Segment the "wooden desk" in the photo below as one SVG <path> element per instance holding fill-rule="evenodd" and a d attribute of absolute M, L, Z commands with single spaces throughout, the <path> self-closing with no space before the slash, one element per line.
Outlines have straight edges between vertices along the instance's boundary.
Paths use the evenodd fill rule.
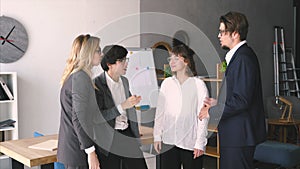
<path fill-rule="evenodd" d="M 287 143 L 287 132 L 288 134 L 287 128 L 291 126 L 295 126 L 299 134 L 300 130 L 300 120 L 295 120 L 292 122 L 283 122 L 278 119 L 268 119 L 269 132 L 269 136 L 271 136 L 271 138 L 275 130 L 275 126 L 279 126 L 279 141 L 285 143 Z M 297 144 L 299 140 L 296 140 L 296 142 Z"/>
<path fill-rule="evenodd" d="M 57 134 L 51 135 L 33 138 L 24 139 L 7 141 L 0 143 L 0 152 L 5 154 L 19 162 L 29 167 L 37 166 L 45 164 L 52 163 L 57 161 L 56 156 L 57 151 L 51 151 L 37 150 L 28 148 L 28 146 L 49 140 L 58 138 Z M 142 126 L 140 126 L 141 140 L 142 144 L 146 145 L 149 144 L 153 144 L 154 140 L 153 135 L 153 128 Z M 219 164 L 219 148 L 217 142 L 217 147 L 207 147 L 206 155 L 212 156 L 217 158 Z M 13 162 L 13 169 L 24 167 L 16 162 Z M 217 130 L 209 127 L 209 131 L 217 132 Z M 157 156 L 157 166 L 159 166 L 159 156 Z M 46 165 L 42 168 L 53 168 L 50 166 Z"/>
<path fill-rule="evenodd" d="M 10 157 L 17 161 L 13 161 L 13 169 L 20 168 L 24 169 L 22 168 L 23 164 L 29 167 L 37 166 L 52 163 L 57 161 L 56 155 L 58 151 L 51 151 L 39 150 L 28 148 L 28 146 L 39 143 L 49 140 L 58 139 L 58 135 L 56 134 L 54 135 L 50 135 L 32 138 L 0 142 L 0 151 Z M 149 127 L 141 126 L 140 128 L 141 136 L 141 140 L 142 144 L 152 144 L 153 142 L 153 129 Z M 50 166 L 44 165 L 43 168 L 53 168 Z"/>
<path fill-rule="evenodd" d="M 3 142 L 0 142 L 0 151 L 13 159 L 12 163 L 12 167 L 13 169 L 22 168 L 23 164 L 29 167 L 38 166 L 40 165 L 52 163 L 57 161 L 56 157 L 57 151 L 51 151 L 39 150 L 28 148 L 28 146 L 39 143 L 49 140 L 56 139 L 58 139 L 58 135 L 56 133 L 55 135 L 51 135 L 33 138 L 24 139 L 7 141 Z M 50 167 L 46 165 L 42 168 L 48 168 Z M 52 168 L 51 165 L 50 168 Z"/>

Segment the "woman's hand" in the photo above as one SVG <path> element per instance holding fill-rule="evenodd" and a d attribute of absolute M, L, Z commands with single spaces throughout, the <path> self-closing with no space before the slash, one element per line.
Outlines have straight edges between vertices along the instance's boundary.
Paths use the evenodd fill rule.
<path fill-rule="evenodd" d="M 204 154 L 204 151 L 199 149 L 194 149 L 193 155 L 194 153 L 194 159 L 195 159 L 200 156 Z"/>
<path fill-rule="evenodd" d="M 155 141 L 154 144 L 154 148 L 157 153 L 160 153 L 161 147 L 161 141 Z"/>
<path fill-rule="evenodd" d="M 121 104 L 121 105 L 124 111 L 125 110 L 131 108 L 137 104 L 141 101 L 141 96 L 138 96 L 134 95 L 130 97 L 122 103 Z"/>

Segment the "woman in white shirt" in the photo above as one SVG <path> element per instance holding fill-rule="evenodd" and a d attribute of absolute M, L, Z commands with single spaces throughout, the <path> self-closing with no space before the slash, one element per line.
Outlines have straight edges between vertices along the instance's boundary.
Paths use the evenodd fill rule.
<path fill-rule="evenodd" d="M 184 169 L 189 169 L 202 168 L 203 162 L 203 156 L 207 142 L 207 130 L 208 120 L 207 118 L 200 121 L 197 117 L 198 114 L 203 105 L 203 101 L 205 97 L 208 97 L 208 91 L 204 82 L 200 79 L 196 77 L 196 72 L 193 57 L 190 53 L 188 47 L 184 45 L 180 45 L 173 48 L 171 55 L 168 59 L 173 76 L 167 78 L 162 82 L 158 99 L 154 127 L 154 147 L 157 152 L 161 154 L 161 163 L 162 169 L 180 169 L 182 164 Z"/>

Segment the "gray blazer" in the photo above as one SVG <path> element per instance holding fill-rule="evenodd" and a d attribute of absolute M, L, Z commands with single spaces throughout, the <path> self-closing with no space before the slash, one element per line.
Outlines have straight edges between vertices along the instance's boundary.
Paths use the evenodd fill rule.
<path fill-rule="evenodd" d="M 106 149 L 110 148 L 113 137 L 111 133 L 112 129 L 106 122 L 99 110 L 96 100 L 95 93 L 91 78 L 83 71 L 79 71 L 70 75 L 62 87 L 60 95 L 61 111 L 60 126 L 59 131 L 58 150 L 57 155 L 58 161 L 66 165 L 77 166 L 87 166 L 87 155 L 83 150 L 97 144 Z"/>
<path fill-rule="evenodd" d="M 96 88 L 96 99 L 101 112 L 103 116 L 110 126 L 113 128 L 115 127 L 115 120 L 117 116 L 121 115 L 116 106 L 112 97 L 112 95 L 106 81 L 105 73 L 104 72 L 94 79 L 96 87 L 99 89 L 97 90 Z M 126 110 L 126 111 L 129 122 L 129 127 L 136 138 L 137 138 L 139 143 L 140 143 L 140 137 L 137 120 L 137 116 L 135 108 L 134 107 L 132 108 Z M 129 85 L 128 81 L 126 77 L 121 76 L 121 77 L 123 84 L 126 98 L 130 97 L 132 95 L 131 94 L 129 90 Z"/>

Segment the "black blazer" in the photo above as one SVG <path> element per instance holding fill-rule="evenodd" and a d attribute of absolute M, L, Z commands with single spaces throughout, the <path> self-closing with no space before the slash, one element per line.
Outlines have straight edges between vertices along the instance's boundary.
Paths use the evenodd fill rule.
<path fill-rule="evenodd" d="M 218 124 L 218 128 L 220 139 L 220 146 L 254 146 L 266 140 L 266 133 L 265 118 L 263 106 L 263 99 L 259 63 L 257 57 L 252 49 L 245 44 L 236 51 L 227 67 L 223 81 L 220 89 L 220 93 L 218 99 L 218 104 L 215 106 L 210 108 L 209 113 L 211 117 L 211 123 Z"/>
<path fill-rule="evenodd" d="M 100 110 L 103 116 L 110 126 L 114 129 L 115 125 L 115 120 L 117 116 L 121 115 L 116 106 L 112 97 L 112 95 L 106 81 L 105 73 L 104 72 L 94 79 L 96 87 L 99 89 L 97 90 L 96 88 L 96 99 Z M 137 116 L 135 108 L 134 107 L 132 108 L 126 110 L 126 111 L 129 122 L 129 127 L 134 135 L 138 140 L 139 144 L 140 142 L 139 138 L 140 138 L 139 130 L 137 120 Z M 131 94 L 129 90 L 129 84 L 127 78 L 123 76 L 121 76 L 124 88 L 126 99 L 131 96 Z"/>

